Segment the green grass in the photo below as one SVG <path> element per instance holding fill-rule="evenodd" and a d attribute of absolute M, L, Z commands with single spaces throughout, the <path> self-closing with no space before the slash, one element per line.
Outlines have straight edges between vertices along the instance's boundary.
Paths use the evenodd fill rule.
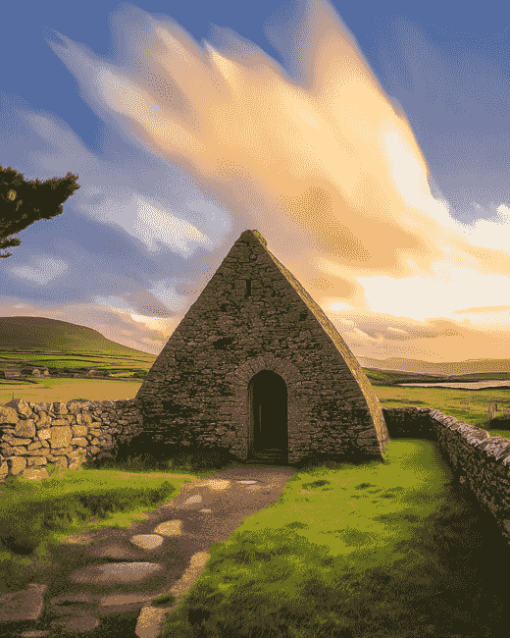
<path fill-rule="evenodd" d="M 486 430 L 493 435 L 510 437 L 510 431 L 490 428 L 488 413 L 490 404 L 498 404 L 499 410 L 495 415 L 502 415 L 501 408 L 510 404 L 510 388 L 490 388 L 476 391 L 447 388 L 429 388 L 376 386 L 374 390 L 383 407 L 389 408 L 406 407 L 416 407 L 437 409 L 445 414 L 457 417 L 467 423 Z"/>
<path fill-rule="evenodd" d="M 176 597 L 169 593 L 165 593 L 167 594 L 162 594 L 154 598 L 151 603 L 152 606 L 160 606 L 162 607 L 172 605 L 176 601 Z"/>
<path fill-rule="evenodd" d="M 172 476 L 172 471 L 189 477 L 210 475 L 213 471 L 198 472 L 192 467 L 189 454 L 178 463 L 171 460 L 152 470 L 148 469 L 146 460 L 139 457 L 109 466 L 106 461 L 101 469 L 83 466 L 78 470 L 63 470 L 50 464 L 46 465 L 51 478 L 36 483 L 20 477 L 8 476 L 4 484 L 0 484 L 0 593 L 21 589 L 31 582 L 45 582 L 61 569 L 58 561 L 59 545 L 66 536 L 104 527 L 129 528 L 132 522 L 142 520 L 162 503 L 177 495 L 183 484 L 189 479 Z"/>
<path fill-rule="evenodd" d="M 392 440 L 385 463 L 333 464 L 297 473 L 288 481 L 279 502 L 247 518 L 226 542 L 213 545 L 203 574 L 167 621 L 161 638 L 277 637 L 282 638 L 416 638 L 424 636 L 456 638 L 495 637 L 508 635 L 503 621 L 506 602 L 504 586 L 509 568 L 508 547 L 491 517 L 482 512 L 464 487 L 451 484 L 452 475 L 436 446 L 430 441 Z M 29 582 L 41 582 L 58 568 L 58 542 L 68 534 L 110 525 L 126 526 L 177 493 L 185 479 L 177 479 L 148 471 L 139 459 L 128 459 L 123 465 L 56 474 L 44 486 L 17 479 L 0 488 L 0 572 L 0 581 L 18 589 Z M 471 391 L 440 388 L 408 388 L 377 386 L 375 390 L 385 407 L 431 407 L 488 430 L 488 410 L 490 403 L 509 404 L 509 389 Z M 52 386 L 60 396 L 34 399 L 38 388 L 27 388 L 27 400 L 71 400 L 81 396 L 94 400 L 109 398 L 116 382 L 107 383 L 108 396 L 102 396 L 104 381 L 60 379 Z M 171 465 L 168 470 L 203 477 L 213 472 L 195 473 L 188 461 Z M 132 472 L 144 472 L 144 484 L 134 483 Z M 122 384 L 135 394 L 141 382 Z M 169 605 L 174 601 L 164 594 L 158 604 Z M 87 522 L 93 517 L 100 519 L 93 525 Z"/>
<path fill-rule="evenodd" d="M 298 471 L 287 483 L 278 502 L 246 518 L 230 538 L 209 548 L 211 557 L 199 579 L 168 618 L 161 638 L 217 638 L 269 636 L 284 638 L 393 638 L 505 636 L 506 589 L 501 587 L 510 566 L 508 548 L 491 516 L 480 511 L 465 487 L 453 484 L 450 470 L 433 441 L 392 440 L 384 463 L 331 463 Z M 0 583 L 13 592 L 31 582 L 45 582 L 64 567 L 58 564 L 59 544 L 66 535 L 107 526 L 126 527 L 177 493 L 187 478 L 170 477 L 168 470 L 204 478 L 215 471 L 195 472 L 188 457 L 167 462 L 167 472 L 147 469 L 148 460 L 132 459 L 102 467 L 68 471 L 50 467 L 51 478 L 38 484 L 12 477 L 0 489 Z M 165 607 L 176 602 L 169 594 L 162 594 L 155 604 Z"/>
<path fill-rule="evenodd" d="M 245 519 L 236 532 L 225 542 L 212 545 L 211 557 L 203 572 L 177 609 L 167 618 L 161 638 L 242 638 L 246 637 L 311 638 L 393 638 L 505 636 L 506 589 L 497 584 L 506 582 L 509 550 L 490 515 L 486 518 L 462 487 L 451 485 L 452 476 L 434 443 L 426 441 L 402 440 L 390 442 L 387 463 L 335 464 L 296 474 L 289 480 L 278 502 Z"/>
<path fill-rule="evenodd" d="M 28 402 L 53 402 L 57 401 L 68 402 L 74 400 L 78 397 L 87 397 L 82 400 L 94 401 L 111 400 L 115 401 L 134 398 L 143 380 L 123 381 L 96 379 L 43 378 L 37 378 L 35 383 L 23 384 L 14 379 L 8 380 L 0 380 L 0 405 L 12 400 L 13 395 Z"/>

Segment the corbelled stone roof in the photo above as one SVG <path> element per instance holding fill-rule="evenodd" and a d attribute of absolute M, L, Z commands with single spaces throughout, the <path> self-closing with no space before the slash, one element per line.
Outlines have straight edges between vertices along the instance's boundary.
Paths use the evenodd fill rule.
<path fill-rule="evenodd" d="M 380 405 L 370 382 L 356 358 L 334 325 L 322 309 L 294 276 L 267 247 L 267 242 L 257 230 L 246 230 L 241 235 L 238 241 L 242 240 L 260 243 L 279 270 L 298 294 L 311 312 L 331 339 L 358 383 L 368 404 L 373 417 L 378 435 L 383 435 L 386 430 L 386 426 L 382 414 Z"/>

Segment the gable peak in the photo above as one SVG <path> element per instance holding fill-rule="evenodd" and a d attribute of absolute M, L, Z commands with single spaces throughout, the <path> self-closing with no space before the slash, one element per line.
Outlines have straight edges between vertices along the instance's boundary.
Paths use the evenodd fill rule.
<path fill-rule="evenodd" d="M 249 243 L 253 244 L 254 242 L 262 244 L 265 247 L 267 247 L 267 242 L 263 236 L 258 231 L 254 229 L 255 230 L 246 230 L 242 232 L 238 240 L 239 241 L 246 241 Z"/>

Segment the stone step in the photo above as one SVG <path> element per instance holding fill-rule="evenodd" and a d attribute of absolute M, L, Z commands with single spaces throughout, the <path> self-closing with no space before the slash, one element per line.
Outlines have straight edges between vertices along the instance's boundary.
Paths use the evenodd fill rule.
<path fill-rule="evenodd" d="M 260 463 L 263 464 L 282 464 L 285 460 L 285 454 L 280 450 L 274 449 L 267 449 L 259 452 L 255 452 L 252 458 L 247 461 L 248 464 Z"/>
<path fill-rule="evenodd" d="M 74 571 L 69 577 L 69 580 L 75 583 L 90 584 L 99 584 L 112 587 L 121 584 L 130 584 L 139 583 L 145 581 L 155 573 L 162 569 L 161 565 L 149 562 L 122 562 L 120 563 L 108 563 L 100 565 L 94 565 Z"/>
<path fill-rule="evenodd" d="M 262 458 L 260 459 L 256 459 L 250 460 L 246 462 L 248 465 L 270 465 L 279 466 L 284 464 L 283 460 L 279 459 L 268 458 L 266 459 Z"/>

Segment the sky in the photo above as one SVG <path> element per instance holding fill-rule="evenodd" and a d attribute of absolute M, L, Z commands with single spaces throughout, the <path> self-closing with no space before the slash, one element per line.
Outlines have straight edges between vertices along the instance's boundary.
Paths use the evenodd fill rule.
<path fill-rule="evenodd" d="M 79 188 L 64 205 L 64 214 L 32 225 L 17 235 L 22 243 L 0 262 L 0 316 L 42 316 L 86 326 L 125 346 L 157 354 L 244 229 L 258 229 L 270 250 L 288 267 L 327 314 L 356 355 L 381 359 L 396 357 L 439 361 L 510 357 L 510 49 L 500 0 L 471 3 L 317 0 L 239 2 L 230 0 L 142 1 L 135 4 L 109 0 L 18 2 L 1 8 L 3 29 L 0 52 L 5 61 L 0 82 L 0 165 L 18 170 L 26 179 L 64 177 L 68 171 L 78 175 Z"/>

